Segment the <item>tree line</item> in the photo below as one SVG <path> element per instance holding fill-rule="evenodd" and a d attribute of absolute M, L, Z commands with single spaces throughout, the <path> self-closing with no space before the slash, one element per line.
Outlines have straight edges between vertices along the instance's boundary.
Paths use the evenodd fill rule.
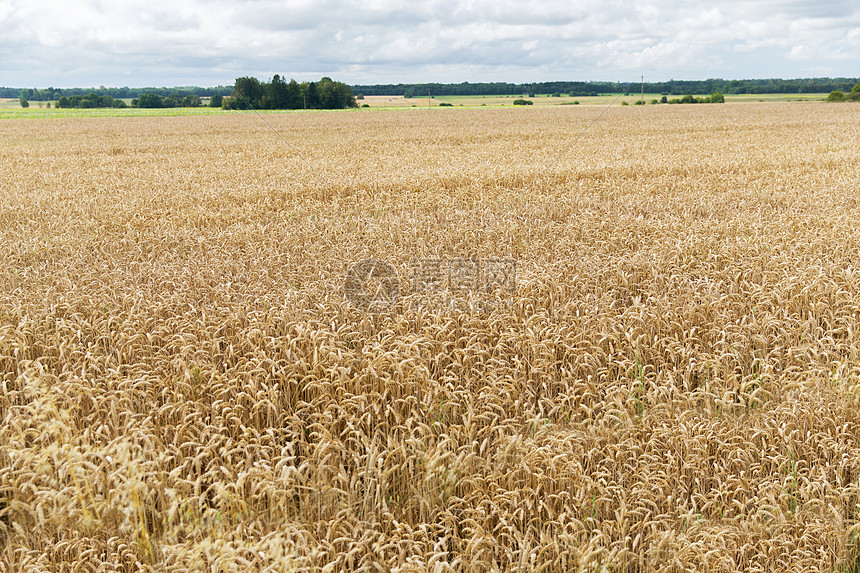
<path fill-rule="evenodd" d="M 125 101 L 121 99 L 116 99 L 109 95 L 99 95 L 93 92 L 83 95 L 79 95 L 63 96 L 59 97 L 56 106 L 58 108 L 124 108 L 128 106 Z"/>
<path fill-rule="evenodd" d="M 642 83 L 562 81 L 552 82 L 526 83 L 521 84 L 496 82 L 486 83 L 475 83 L 465 82 L 454 84 L 426 83 L 413 83 L 358 85 L 352 85 L 353 92 L 368 95 L 391 96 L 410 94 L 419 97 L 429 94 L 436 96 L 461 95 L 489 95 L 542 94 L 564 93 L 574 97 L 592 96 L 630 91 L 635 93 L 642 89 Z M 644 82 L 644 90 L 648 93 L 657 93 L 669 96 L 680 96 L 693 93 L 702 94 L 718 93 L 737 95 L 741 94 L 790 93 L 828 93 L 832 91 L 850 91 L 860 78 L 808 78 L 804 79 L 759 79 L 737 80 L 710 79 L 704 80 L 671 80 L 664 82 Z"/>
<path fill-rule="evenodd" d="M 98 88 L 56 88 L 50 87 L 41 89 L 37 88 L 22 88 L 0 87 L 0 98 L 24 98 L 31 101 L 58 101 L 61 97 L 86 96 L 93 94 L 100 96 L 109 96 L 115 99 L 128 99 L 137 98 L 145 94 L 155 94 L 164 98 L 170 97 L 181 101 L 185 96 L 194 95 L 199 97 L 228 96 L 232 90 L 232 86 L 201 87 L 192 86 L 132 88 L 126 87 L 106 87 L 102 86 Z"/>
<path fill-rule="evenodd" d="M 270 82 L 262 82 L 253 77 L 245 77 L 237 78 L 229 98 L 224 98 L 222 107 L 226 109 L 338 109 L 357 107 L 356 97 L 350 87 L 341 82 L 334 81 L 328 77 L 323 77 L 317 82 L 298 82 L 292 79 L 288 82 L 276 73 Z"/>
<path fill-rule="evenodd" d="M 317 82 L 306 82 L 288 81 L 276 74 L 270 82 L 262 82 L 253 77 L 238 77 L 232 87 L 202 88 L 103 88 L 86 90 L 78 89 L 24 89 L 0 88 L 0 97 L 19 98 L 23 107 L 29 106 L 29 101 L 57 101 L 56 108 L 119 108 L 128 107 L 126 100 L 131 99 L 131 107 L 148 108 L 196 107 L 203 105 L 201 97 L 209 97 L 209 106 L 230 109 L 339 109 L 357 106 L 356 96 L 348 85 L 325 76 Z"/>
<path fill-rule="evenodd" d="M 122 99 L 118 99 L 108 95 L 99 95 L 93 92 L 83 95 L 62 96 L 57 100 L 56 108 L 125 108 L 129 105 Z M 132 99 L 130 107 L 147 108 L 199 107 L 203 104 L 199 95 L 187 95 L 181 98 L 170 96 L 164 97 L 154 93 L 143 93 L 137 98 Z M 221 107 L 221 96 L 212 96 L 210 103 L 215 102 L 214 107 Z"/>
<path fill-rule="evenodd" d="M 412 83 L 361 85 L 348 86 L 325 77 L 318 82 L 287 82 L 276 74 L 270 83 L 264 83 L 252 77 L 238 78 L 233 86 L 200 87 L 192 86 L 131 88 L 127 87 L 69 88 L 22 88 L 0 87 L 0 98 L 18 98 L 22 101 L 58 101 L 59 107 L 122 107 L 128 99 L 138 100 L 139 107 L 163 107 L 192 106 L 201 98 L 209 97 L 214 107 L 240 108 L 253 106 L 259 109 L 327 109 L 356 106 L 354 94 L 391 96 L 408 95 L 420 97 L 430 94 L 435 96 L 466 95 L 566 94 L 577 97 L 640 91 L 641 83 L 565 81 L 529 83 Z M 724 93 L 728 95 L 778 93 L 827 93 L 840 92 L 850 94 L 860 78 L 808 78 L 804 79 L 688 80 L 670 80 L 666 82 L 645 82 L 645 92 L 674 96 L 690 94 Z"/>

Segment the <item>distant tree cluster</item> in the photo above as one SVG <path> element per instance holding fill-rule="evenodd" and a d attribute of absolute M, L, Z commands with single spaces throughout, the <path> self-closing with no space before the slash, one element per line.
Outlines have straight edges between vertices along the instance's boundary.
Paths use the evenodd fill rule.
<path fill-rule="evenodd" d="M 43 89 L 31 89 L 9 88 L 0 87 L 0 98 L 17 98 L 22 95 L 30 101 L 51 101 L 58 100 L 62 97 L 85 96 L 94 93 L 100 96 L 108 95 L 116 99 L 126 99 L 137 98 L 144 94 L 152 93 L 165 97 L 171 97 L 180 102 L 188 95 L 195 95 L 199 97 L 226 96 L 231 93 L 232 86 L 203 87 L 192 86 L 131 88 L 127 87 L 106 87 L 102 86 L 98 88 L 77 88 L 59 89 L 51 87 Z"/>
<path fill-rule="evenodd" d="M 39 89 L 35 88 L 31 89 L 9 88 L 4 88 L 0 87 L 0 98 L 16 98 L 33 101 L 50 101 L 58 99 L 62 95 L 61 90 L 56 90 L 53 88 Z"/>
<path fill-rule="evenodd" d="M 163 108 L 186 107 L 200 107 L 202 104 L 201 98 L 195 94 L 187 95 L 181 98 L 170 96 L 164 97 L 155 93 L 146 93 L 132 100 L 131 105 L 138 108 Z"/>
<path fill-rule="evenodd" d="M 270 83 L 261 82 L 253 77 L 245 77 L 237 78 L 229 98 L 224 98 L 222 106 L 226 109 L 340 109 L 357 107 L 356 98 L 351 88 L 343 83 L 334 81 L 330 78 L 324 77 L 318 82 L 305 82 L 299 83 L 292 79 L 288 82 L 276 73 Z"/>
<path fill-rule="evenodd" d="M 705 103 L 725 103 L 725 96 L 720 92 L 714 92 L 711 96 L 697 97 L 689 94 L 685 95 L 681 98 L 668 99 L 664 96 L 659 103 L 678 104 Z"/>
<path fill-rule="evenodd" d="M 94 92 L 90 92 L 89 94 L 83 95 L 61 96 L 57 102 L 57 108 L 124 108 L 128 106 L 122 99 L 116 99 L 109 95 L 99 95 Z"/>
<path fill-rule="evenodd" d="M 827 102 L 837 102 L 852 101 L 856 102 L 860 101 L 860 81 L 851 89 L 851 92 L 847 94 L 839 90 L 835 90 L 830 93 L 827 98 Z"/>
<path fill-rule="evenodd" d="M 93 91 L 88 94 L 82 95 L 61 96 L 57 102 L 57 108 L 123 108 L 128 107 L 124 100 L 114 98 L 109 95 L 99 95 Z M 164 97 L 155 93 L 145 93 L 132 100 L 131 106 L 139 108 L 162 108 L 185 107 L 198 107 L 202 105 L 201 99 L 197 94 L 192 94 L 181 97 L 170 96 Z"/>

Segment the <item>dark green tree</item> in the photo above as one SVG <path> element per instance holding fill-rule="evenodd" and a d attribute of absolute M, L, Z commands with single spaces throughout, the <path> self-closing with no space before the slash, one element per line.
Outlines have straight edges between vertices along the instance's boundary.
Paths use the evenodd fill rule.
<path fill-rule="evenodd" d="M 323 109 L 343 109 L 357 106 L 356 99 L 351 89 L 346 85 L 340 82 L 336 82 L 327 77 L 323 77 L 317 84 L 317 91 L 319 107 Z"/>
<path fill-rule="evenodd" d="M 169 97 L 165 98 L 155 93 L 143 93 L 139 98 L 132 100 L 132 106 L 140 108 L 155 108 L 176 107 L 176 101 Z"/>
<path fill-rule="evenodd" d="M 301 85 L 306 86 L 305 93 L 305 103 L 304 107 L 308 109 L 315 109 L 319 108 L 319 102 L 317 90 L 317 84 L 314 82 L 310 82 L 306 84 Z"/>
<path fill-rule="evenodd" d="M 286 89 L 287 98 L 286 101 L 286 109 L 299 109 L 303 107 L 303 92 L 300 84 L 292 78 Z"/>
<path fill-rule="evenodd" d="M 317 88 L 317 96 L 320 108 L 325 109 L 333 109 L 338 107 L 337 105 L 335 89 L 332 81 L 329 77 L 324 77 L 316 84 Z"/>
<path fill-rule="evenodd" d="M 263 94 L 259 107 L 263 109 L 283 109 L 287 108 L 287 83 L 277 74 L 275 74 L 271 83 L 262 83 Z"/>
<path fill-rule="evenodd" d="M 224 105 L 231 109 L 243 109 L 262 108 L 263 86 L 255 77 L 242 77 L 237 79 L 229 99 Z"/>
<path fill-rule="evenodd" d="M 224 99 L 221 105 L 226 109 L 339 109 L 358 106 L 352 88 L 341 82 L 337 82 L 328 77 L 324 77 L 318 82 L 305 82 L 299 83 L 292 79 L 288 84 L 280 75 L 275 75 L 270 83 L 262 83 L 252 77 L 238 78 L 229 99 Z"/>

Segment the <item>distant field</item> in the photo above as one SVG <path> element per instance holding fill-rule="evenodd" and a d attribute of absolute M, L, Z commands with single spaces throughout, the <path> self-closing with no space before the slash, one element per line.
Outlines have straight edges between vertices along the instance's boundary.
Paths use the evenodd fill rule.
<path fill-rule="evenodd" d="M 782 572 L 855 573 L 860 567 L 860 156 L 857 105 L 809 103 L 614 107 L 583 133 L 604 110 L 586 105 L 318 113 L 227 113 L 208 110 L 180 117 L 96 117 L 0 120 L 0 571 L 361 571 Z M 499 261 L 516 267 L 504 289 L 493 289 L 486 277 Z M 383 292 L 395 292 L 375 314 L 362 305 Z"/>
<path fill-rule="evenodd" d="M 214 109 L 207 107 L 195 108 L 141 109 L 122 109 L 70 110 L 44 109 L 46 102 L 30 102 L 30 109 L 21 109 L 18 99 L 0 99 L 0 119 L 52 117 L 125 117 L 152 116 L 207 115 L 222 113 L 220 109 Z M 615 100 L 618 105 L 625 103 L 632 105 L 641 99 L 641 94 L 635 93 L 618 98 L 618 94 L 578 97 L 552 97 L 546 94 L 541 94 L 534 98 L 521 95 L 489 96 L 434 96 L 429 98 L 430 107 L 436 107 L 443 102 L 459 107 L 504 106 L 511 105 L 515 99 L 523 98 L 533 101 L 533 106 L 541 107 L 563 105 L 607 105 Z M 726 95 L 726 103 L 759 102 L 825 101 L 827 94 L 758 94 L 754 95 Z M 366 96 L 357 103 L 372 108 L 428 108 L 428 97 L 405 98 L 401 96 Z M 645 94 L 644 99 L 647 105 L 654 99 L 659 100 L 662 96 L 658 94 Z M 682 96 L 666 96 L 670 99 Z M 51 102 L 52 109 L 57 102 Z M 707 94 L 692 94 L 700 96 Z"/>
<path fill-rule="evenodd" d="M 616 100 L 619 105 L 625 102 L 631 105 L 643 98 L 638 92 L 618 98 L 619 94 L 612 94 L 596 96 L 572 97 L 567 96 L 553 97 L 547 94 L 540 94 L 533 98 L 522 95 L 486 96 L 436 96 L 431 98 L 433 107 L 443 102 L 466 107 L 512 105 L 513 100 L 521 98 L 531 100 L 535 106 L 571 105 L 578 101 L 580 105 L 606 105 Z M 827 94 L 759 94 L 755 95 L 726 95 L 726 102 L 760 102 L 825 101 Z M 400 96 L 366 96 L 365 101 L 358 103 L 367 103 L 372 107 L 427 107 L 428 97 L 418 97 L 407 99 Z M 654 99 L 661 100 L 662 94 L 646 94 L 643 99 L 647 105 Z M 683 96 L 666 96 L 670 99 L 679 98 Z M 711 94 L 691 94 L 701 96 Z"/>

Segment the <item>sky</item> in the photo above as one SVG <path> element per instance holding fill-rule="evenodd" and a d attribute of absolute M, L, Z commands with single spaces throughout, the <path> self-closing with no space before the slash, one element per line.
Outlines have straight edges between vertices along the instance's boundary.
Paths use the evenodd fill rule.
<path fill-rule="evenodd" d="M 327 77 L 350 84 L 575 81 L 662 81 L 669 80 L 834 77 L 860 77 L 860 2 L 853 0 L 713 0 L 708 2 L 660 0 L 415 0 L 173 0 L 0 0 L 0 87 L 117 87 L 232 85 L 238 76 L 254 76 L 266 82 L 275 74 L 302 81 Z"/>

